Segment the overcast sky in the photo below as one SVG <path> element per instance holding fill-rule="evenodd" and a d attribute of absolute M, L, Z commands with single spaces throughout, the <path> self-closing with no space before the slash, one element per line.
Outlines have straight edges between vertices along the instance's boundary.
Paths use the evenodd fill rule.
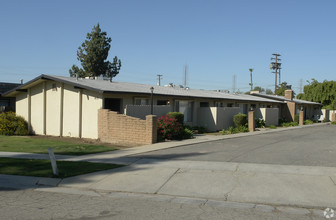
<path fill-rule="evenodd" d="M 253 85 L 274 89 L 274 76 L 269 67 L 272 53 L 281 53 L 282 65 L 281 79 L 291 84 L 298 93 L 301 80 L 304 84 L 313 77 L 319 81 L 328 80 L 335 80 L 336 43 L 336 1 L 332 0 L 313 1 L 309 0 L 260 0 L 205 1 L 169 0 L 163 1 L 157 0 L 89 1 L 63 0 L 51 1 L 20 1 L 12 0 L 10 1 L 1 1 L 0 14 L 1 38 L 0 45 L 0 82 L 18 82 L 22 79 L 27 81 L 41 74 L 69 76 L 68 71 L 73 64 L 79 65 L 76 53 L 77 49 L 85 39 L 87 33 L 99 22 L 102 28 L 113 39 L 109 56 L 110 60 L 116 55 L 122 60 L 122 68 L 119 74 L 114 80 L 150 84 L 157 84 L 157 74 L 163 74 L 162 84 L 183 84 L 184 65 L 188 65 L 188 86 L 195 89 L 223 89 L 232 90 L 233 82 L 233 75 L 236 75 L 236 88 L 246 92 L 249 88 L 249 68 L 253 68 Z"/>

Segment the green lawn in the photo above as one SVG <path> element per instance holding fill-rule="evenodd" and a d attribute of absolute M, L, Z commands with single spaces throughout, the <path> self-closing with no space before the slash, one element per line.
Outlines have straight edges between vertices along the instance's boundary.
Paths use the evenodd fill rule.
<path fill-rule="evenodd" d="M 117 150 L 117 148 L 112 146 L 108 146 L 87 144 L 70 142 L 61 141 L 55 140 L 51 140 L 44 138 L 36 138 L 28 136 L 6 136 L 0 135 L 0 151 L 7 152 L 18 152 L 37 153 L 48 154 L 48 148 L 52 147 L 55 154 L 72 155 L 81 155 L 90 154 L 109 151 Z"/>
<path fill-rule="evenodd" d="M 27 176 L 46 177 L 51 177 L 64 178 L 84 174 L 104 170 L 117 168 L 123 165 L 107 164 L 98 163 L 82 162 L 60 161 L 57 161 L 57 164 L 59 172 L 59 176 L 54 176 L 52 171 L 51 164 L 49 160 L 40 160 L 24 159 L 4 158 L 0 158 L 0 174 L 19 175 Z"/>

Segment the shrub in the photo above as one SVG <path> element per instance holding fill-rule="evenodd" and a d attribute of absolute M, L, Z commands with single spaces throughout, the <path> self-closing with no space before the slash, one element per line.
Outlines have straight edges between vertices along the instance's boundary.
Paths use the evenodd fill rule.
<path fill-rule="evenodd" d="M 226 130 L 224 129 L 220 132 L 224 135 L 237 133 L 235 128 L 231 126 L 232 127 L 230 127 Z"/>
<path fill-rule="evenodd" d="M 312 121 L 312 120 L 308 119 L 304 121 L 304 125 L 307 125 L 315 123 Z"/>
<path fill-rule="evenodd" d="M 269 128 L 271 129 L 275 129 L 278 128 L 274 125 L 270 125 Z"/>
<path fill-rule="evenodd" d="M 182 132 L 182 138 L 185 139 L 189 139 L 193 137 L 194 133 L 193 131 L 187 128 L 184 128 Z"/>
<path fill-rule="evenodd" d="M 202 134 L 206 132 L 206 128 L 201 126 L 194 126 L 194 128 L 193 126 L 191 130 L 195 131 L 193 132 L 195 133 Z"/>
<path fill-rule="evenodd" d="M 298 123 L 296 122 L 289 122 L 285 123 L 282 123 L 282 126 L 285 127 L 291 127 L 298 126 Z"/>
<path fill-rule="evenodd" d="M 295 114 L 294 121 L 295 122 L 299 123 L 299 114 Z"/>
<path fill-rule="evenodd" d="M 259 128 L 264 128 L 265 126 L 265 121 L 262 119 L 260 118 L 255 120 L 256 124 L 256 126 L 254 127 Z"/>
<path fill-rule="evenodd" d="M 168 112 L 167 115 L 168 116 L 172 118 L 175 118 L 182 126 L 184 123 L 184 114 L 179 112 Z"/>
<path fill-rule="evenodd" d="M 287 118 L 281 118 L 280 120 L 279 118 L 278 124 L 281 125 L 284 123 L 285 123 L 289 122 L 285 119 Z"/>
<path fill-rule="evenodd" d="M 336 121 L 333 121 L 329 124 L 333 125 L 336 125 Z"/>
<path fill-rule="evenodd" d="M 324 118 L 323 121 L 324 123 L 329 122 L 329 119 L 328 118 Z"/>
<path fill-rule="evenodd" d="M 171 140 L 178 139 L 182 139 L 182 134 L 183 128 L 182 124 L 178 122 L 176 118 L 171 117 L 167 114 L 166 116 L 163 116 L 158 119 L 158 139 L 164 140 L 166 139 Z"/>
<path fill-rule="evenodd" d="M 25 121 L 23 117 L 19 116 L 18 116 L 13 112 L 2 112 L 4 113 L 0 113 L 0 135 L 28 135 L 28 123 Z"/>
<path fill-rule="evenodd" d="M 243 132 L 249 132 L 249 128 L 246 126 L 240 126 L 236 128 L 238 132 L 236 133 Z"/>
<path fill-rule="evenodd" d="M 243 132 L 249 132 L 249 130 L 246 126 L 232 127 L 232 126 L 230 127 L 226 130 L 224 129 L 220 132 L 224 135 L 233 134 Z"/>
<path fill-rule="evenodd" d="M 235 127 L 237 127 L 237 128 L 241 126 L 247 126 L 248 121 L 247 120 L 247 115 L 245 114 L 240 113 L 233 116 L 235 117 L 233 119 Z"/>

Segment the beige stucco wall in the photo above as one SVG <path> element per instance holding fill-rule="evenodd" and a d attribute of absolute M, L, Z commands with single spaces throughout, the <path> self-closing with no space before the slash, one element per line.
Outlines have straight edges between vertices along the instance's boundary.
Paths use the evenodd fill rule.
<path fill-rule="evenodd" d="M 43 83 L 42 83 L 35 86 L 30 89 L 31 99 L 31 132 L 34 134 L 43 134 L 43 114 L 44 116 L 43 107 Z"/>
<path fill-rule="evenodd" d="M 255 119 L 262 119 L 265 121 L 265 125 L 267 126 L 272 125 L 278 125 L 279 117 L 279 109 L 277 108 L 256 108 L 255 111 Z"/>
<path fill-rule="evenodd" d="M 238 114 L 240 112 L 240 108 L 236 107 L 226 107 L 222 108 L 218 108 L 217 118 L 218 124 L 217 130 L 227 129 L 231 126 L 234 126 L 233 119 L 234 115 Z"/>
<path fill-rule="evenodd" d="M 79 90 L 74 88 L 72 87 L 74 86 L 66 85 L 65 83 L 64 87 L 63 114 L 63 136 L 75 137 L 79 137 Z"/>
<path fill-rule="evenodd" d="M 233 126 L 233 116 L 239 113 L 241 108 L 237 107 L 201 107 L 199 108 L 198 109 L 198 125 L 201 126 L 205 127 L 208 131 L 216 131 L 229 128 L 231 126 Z"/>
<path fill-rule="evenodd" d="M 266 126 L 274 125 L 278 125 L 279 120 L 278 115 L 279 117 L 279 109 L 277 108 L 264 108 L 265 120 L 265 121 Z"/>
<path fill-rule="evenodd" d="M 96 92 L 85 90 L 83 90 L 82 97 L 82 137 L 86 138 L 90 138 L 97 139 L 98 137 L 98 109 L 101 109 L 103 101 L 102 100 L 102 95 Z"/>
<path fill-rule="evenodd" d="M 17 105 L 17 113 L 29 121 L 29 93 L 31 97 L 31 129 L 33 134 L 59 136 L 62 128 L 62 136 L 91 138 L 98 139 L 98 109 L 102 108 L 102 95 L 98 93 L 86 90 L 75 89 L 73 86 L 64 84 L 63 101 L 62 103 L 62 84 L 54 81 L 45 81 L 30 88 L 27 93 L 19 93 L 17 96 L 16 107 Z M 81 115 L 81 124 L 80 121 L 80 101 L 82 102 Z M 45 89 L 45 99 L 44 96 L 44 87 Z M 53 88 L 53 84 L 57 85 Z M 81 99 L 79 98 L 82 92 Z"/>
<path fill-rule="evenodd" d="M 27 93 L 19 93 L 16 97 L 16 113 L 21 116 L 24 117 L 25 120 L 28 121 L 28 102 Z"/>
<path fill-rule="evenodd" d="M 201 126 L 205 127 L 207 130 L 208 131 L 216 131 L 217 129 L 217 108 L 215 107 L 199 107 L 198 110 L 198 125 Z"/>
<path fill-rule="evenodd" d="M 53 81 L 47 81 L 46 84 L 46 134 L 48 135 L 59 136 L 60 134 L 60 106 L 61 98 L 60 100 L 61 90 L 61 83 L 51 82 Z M 56 84 L 56 88 L 53 89 L 51 85 Z"/>

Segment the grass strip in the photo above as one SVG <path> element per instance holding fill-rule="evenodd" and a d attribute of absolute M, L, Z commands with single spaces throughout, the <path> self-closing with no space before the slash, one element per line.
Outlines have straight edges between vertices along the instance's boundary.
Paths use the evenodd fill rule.
<path fill-rule="evenodd" d="M 124 165 L 109 164 L 97 163 L 83 162 L 61 161 L 57 161 L 57 164 L 59 172 L 59 176 L 54 176 L 52 170 L 51 164 L 49 160 L 22 159 L 8 158 L 0 158 L 0 174 L 17 175 L 29 176 L 44 177 L 49 177 L 64 178 L 99 171 L 117 168 Z"/>
<path fill-rule="evenodd" d="M 0 135 L 0 151 L 7 152 L 20 152 L 35 153 L 48 154 L 48 148 L 52 147 L 55 154 L 70 155 L 80 155 L 91 154 L 110 151 L 117 150 L 118 148 L 112 146 L 108 146 L 85 144 L 75 143 L 44 139 L 40 139 L 27 136 L 6 136 Z"/>

